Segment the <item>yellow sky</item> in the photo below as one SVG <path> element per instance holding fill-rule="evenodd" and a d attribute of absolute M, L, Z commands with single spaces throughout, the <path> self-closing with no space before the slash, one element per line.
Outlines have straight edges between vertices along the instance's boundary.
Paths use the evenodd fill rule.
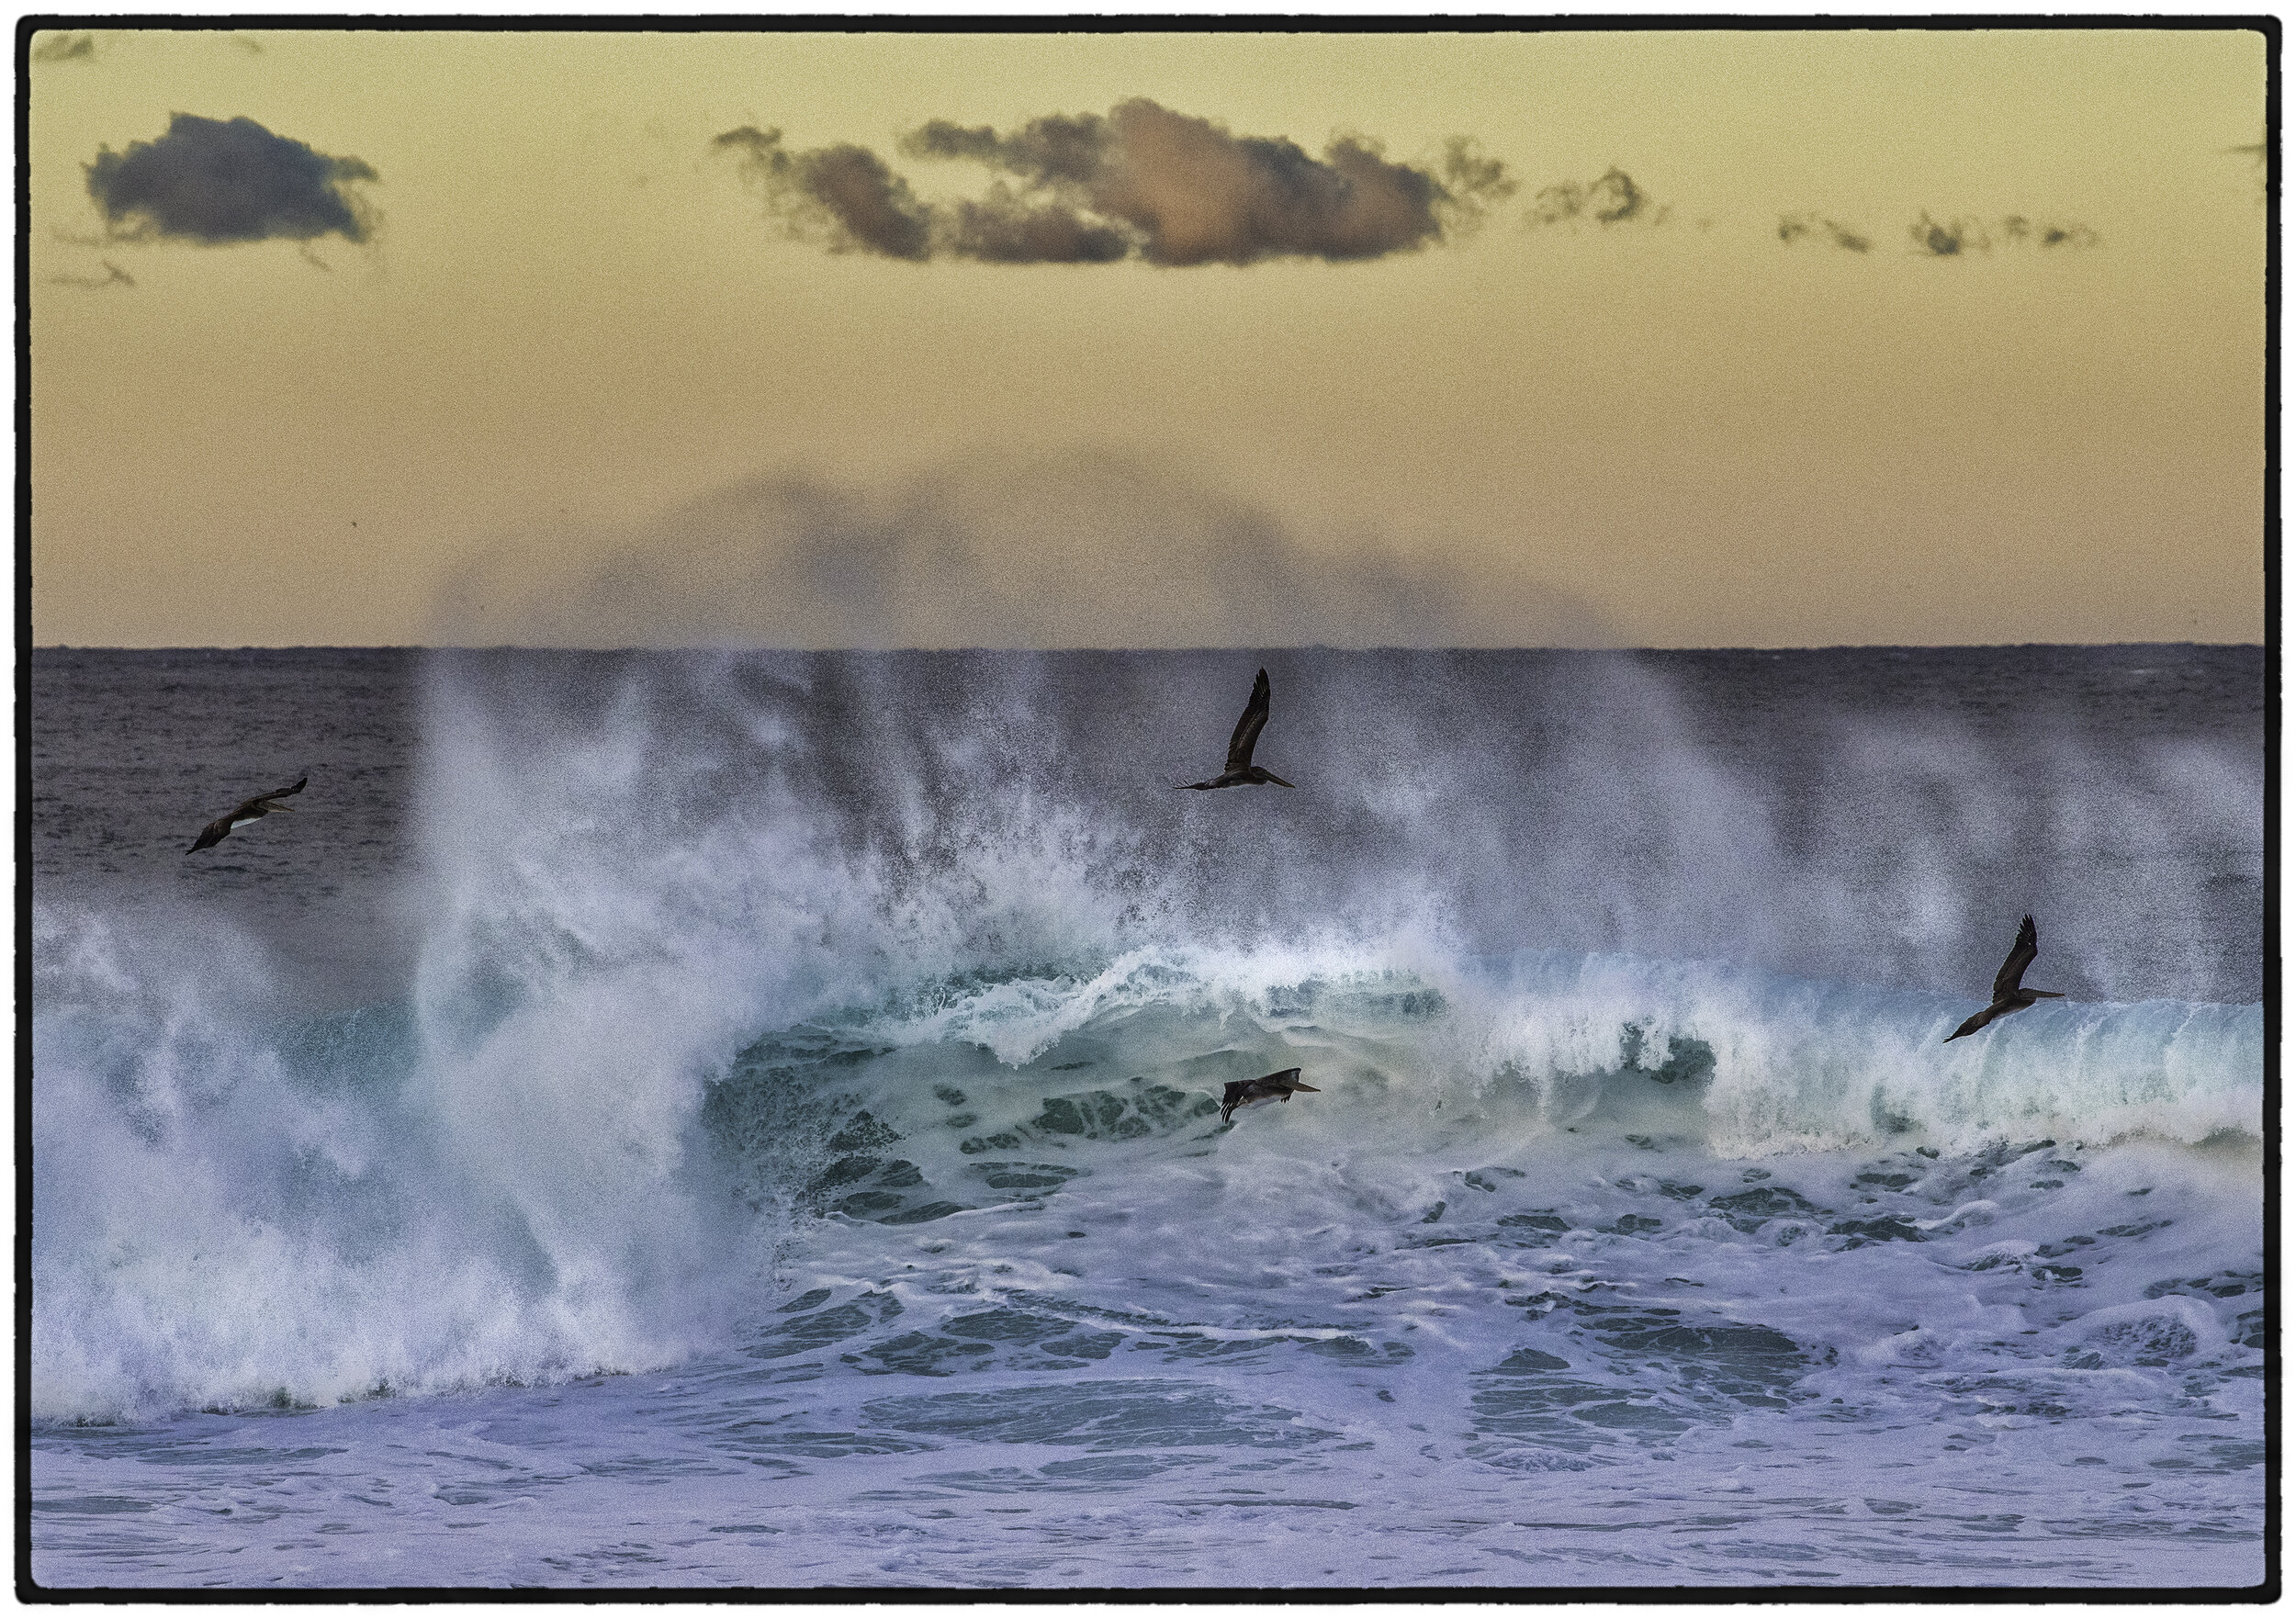
<path fill-rule="evenodd" d="M 1507 35 L 952 35 L 103 32 L 30 65 L 34 637 L 39 645 L 364 644 L 455 639 L 1100 642 L 1381 638 L 1378 621 L 1297 595 L 1322 567 L 1379 595 L 1373 555 L 1450 592 L 1429 638 L 1697 646 L 2261 638 L 2264 176 L 2244 155 L 2263 131 L 2263 38 L 2234 30 L 1912 30 Z M 1101 113 L 1133 98 L 1320 153 L 1336 133 L 1376 138 L 1392 161 L 1438 165 L 1446 137 L 1470 135 L 1521 184 L 1472 233 L 1360 263 L 1277 257 L 1244 265 L 916 264 L 790 238 L 719 133 L 778 128 L 789 148 L 869 147 L 929 200 L 984 193 L 985 170 L 904 157 L 898 139 L 933 118 L 1009 131 L 1045 113 Z M 373 236 L 221 244 L 107 239 L 86 165 L 163 136 L 174 113 L 236 119 L 372 167 Z M 1244 522 L 1275 546 L 1282 602 L 1264 624 L 1123 611 L 1154 582 L 1167 512 L 1190 534 L 1169 555 L 1210 566 Z M 1526 224 L 1536 193 L 1619 169 L 1665 213 L 1658 222 Z M 895 527 L 903 605 L 816 611 L 822 568 Z M 974 609 L 915 535 L 962 531 L 969 571 L 1027 597 L 1025 610 Z M 1995 246 L 1944 259 L 1915 251 L 1908 229 L 1922 212 L 1986 227 Z M 1810 214 L 1861 231 L 1870 252 L 1779 238 L 1780 217 Z M 861 515 L 808 527 L 780 490 L 802 486 Z M 2004 232 L 2011 215 L 2094 234 L 2053 248 Z"/>

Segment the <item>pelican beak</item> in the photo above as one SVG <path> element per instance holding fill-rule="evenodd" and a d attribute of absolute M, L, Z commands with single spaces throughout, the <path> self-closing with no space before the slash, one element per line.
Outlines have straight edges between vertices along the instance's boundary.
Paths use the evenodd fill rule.
<path fill-rule="evenodd" d="M 1277 776 L 1272 772 L 1268 772 L 1267 778 L 1270 783 L 1283 786 L 1288 788 L 1291 788 L 1295 785 Z"/>
<path fill-rule="evenodd" d="M 1311 1092 L 1319 1092 L 1320 1088 L 1304 1083 L 1295 1082 L 1292 1089 L 1296 1091 Z"/>

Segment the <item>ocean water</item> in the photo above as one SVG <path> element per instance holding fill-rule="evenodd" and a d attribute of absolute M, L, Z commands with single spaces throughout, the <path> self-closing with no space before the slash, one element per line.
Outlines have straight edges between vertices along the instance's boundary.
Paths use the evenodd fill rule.
<path fill-rule="evenodd" d="M 2263 654 L 2167 646 L 1745 653 L 640 654 L 43 650 L 32 656 L 31 1574 L 62 1588 L 2251 1587 L 2265 1578 Z M 1174 793 L 1213 769 L 1259 666 L 1276 692 L 1257 758 L 1300 787 Z M 2042 933 L 2029 984 L 2067 993 L 1949 1046 L 2030 910 Z M 197 827 L 243 796 L 310 775 L 296 807 L 186 856 Z M 1221 1084 L 1297 1065 L 1317 1092 L 1218 1118 Z"/>

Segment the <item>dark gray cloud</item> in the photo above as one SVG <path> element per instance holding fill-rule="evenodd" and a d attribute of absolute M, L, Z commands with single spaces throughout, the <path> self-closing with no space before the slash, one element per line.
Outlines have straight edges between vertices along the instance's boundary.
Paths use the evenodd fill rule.
<path fill-rule="evenodd" d="M 46 39 L 29 53 L 32 62 L 52 63 L 74 61 L 92 61 L 95 54 L 94 36 L 89 32 L 61 33 Z"/>
<path fill-rule="evenodd" d="M 2095 232 L 2084 225 L 2031 220 L 2018 214 L 2004 217 L 1999 225 L 2004 240 L 2010 244 L 2031 244 L 2046 249 L 2059 247 L 2085 248 L 2096 245 L 2099 240 Z"/>
<path fill-rule="evenodd" d="M 980 461 L 873 489 L 811 474 L 765 478 L 721 491 L 656 522 L 631 530 L 541 533 L 476 557 L 445 591 L 433 635 L 444 643 L 576 646 L 744 646 L 804 648 L 1603 644 L 1607 638 L 1595 616 L 1542 584 L 1518 545 L 1467 572 L 1447 557 L 1407 554 L 1379 540 L 1316 543 L 1269 513 L 1134 458 L 1081 453 L 1054 459 Z"/>
<path fill-rule="evenodd" d="M 1990 250 L 1990 241 L 1984 235 L 1981 223 L 1958 218 L 1948 222 L 1934 221 L 1925 208 L 1909 230 L 1916 252 L 1927 256 L 1941 257 L 1958 256 L 1965 252 Z"/>
<path fill-rule="evenodd" d="M 866 149 L 848 143 L 797 152 L 786 149 L 779 129 L 761 130 L 746 126 L 717 136 L 715 145 L 739 153 L 746 168 L 765 189 L 769 212 L 799 239 L 822 239 L 834 251 L 865 251 L 896 258 L 920 260 L 929 256 L 931 216 L 882 159 Z"/>
<path fill-rule="evenodd" d="M 1871 251 L 1872 241 L 1863 234 L 1832 219 L 1811 212 L 1780 216 L 1777 232 L 1780 241 L 1789 245 L 1804 240 L 1824 240 L 1843 250 L 1862 253 Z"/>
<path fill-rule="evenodd" d="M 105 274 L 100 275 L 91 274 L 84 275 L 58 275 L 48 278 L 51 284 L 91 290 L 99 290 L 115 285 L 136 286 L 133 278 L 120 267 L 107 259 L 101 264 Z"/>
<path fill-rule="evenodd" d="M 1107 163 L 1114 137 L 1109 121 L 1095 114 L 1052 115 L 1030 121 L 1010 136 L 1001 136 L 989 125 L 965 129 L 947 120 L 934 119 L 902 138 L 899 149 L 911 157 L 971 160 L 1043 184 L 1090 185 Z"/>
<path fill-rule="evenodd" d="M 2034 220 L 2020 215 L 2009 215 L 1992 222 L 1958 217 L 1943 223 L 1932 219 L 1925 208 L 1909 229 L 1914 253 L 1924 257 L 1951 257 L 1991 251 L 1998 243 L 2007 247 L 2031 246 L 2045 250 L 2064 248 L 2083 249 L 2099 245 L 2098 234 L 2082 224 Z"/>
<path fill-rule="evenodd" d="M 1651 225 L 1661 224 L 1671 211 L 1671 206 L 1654 205 L 1649 196 L 1623 171 L 1614 166 L 1591 183 L 1565 181 L 1543 188 L 1536 194 L 1525 219 L 1534 227 L 1574 226 L 1590 221 L 1606 228 L 1625 224 Z"/>
<path fill-rule="evenodd" d="M 274 134 L 249 118 L 217 120 L 176 112 L 166 133 L 152 141 L 132 141 L 123 154 L 105 147 L 86 168 L 88 189 L 117 240 L 173 240 L 218 244 L 279 239 L 306 242 L 332 232 L 361 243 L 372 232 L 371 212 L 346 186 L 380 178 L 373 168 L 357 158 L 329 156 L 298 141 Z"/>
<path fill-rule="evenodd" d="M 940 226 L 941 247 L 950 256 L 996 264 L 1112 263 L 1131 255 L 1136 238 L 1118 225 L 1057 202 L 1033 200 L 999 183 L 980 201 L 962 199 L 943 206 Z"/>
<path fill-rule="evenodd" d="M 1277 256 L 1360 261 L 1425 247 L 1473 228 L 1487 207 L 1515 189 L 1503 164 L 1456 137 L 1434 167 L 1390 162 L 1378 141 L 1356 134 L 1334 138 L 1319 160 L 1288 139 L 1236 136 L 1219 124 L 1134 97 L 1107 114 L 1050 115 L 1007 132 L 934 119 L 902 138 L 898 150 L 910 159 L 977 163 L 996 174 L 985 198 L 922 203 L 880 157 L 860 146 L 790 152 L 777 131 L 743 128 L 717 137 L 718 147 L 737 151 L 766 193 L 769 213 L 797 237 L 909 260 L 945 257 L 999 264 L 1109 263 L 1134 257 L 1163 265 L 1245 264 Z"/>

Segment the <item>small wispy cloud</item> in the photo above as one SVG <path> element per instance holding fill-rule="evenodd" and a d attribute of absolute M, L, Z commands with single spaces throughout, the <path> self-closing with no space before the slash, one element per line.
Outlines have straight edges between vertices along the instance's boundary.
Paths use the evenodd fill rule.
<path fill-rule="evenodd" d="M 242 117 L 224 121 L 176 112 L 166 132 L 153 141 L 132 141 L 123 153 L 104 147 L 86 169 L 87 187 L 115 241 L 174 240 L 213 245 L 280 239 L 302 242 L 333 232 L 355 243 L 366 241 L 373 228 L 371 212 L 348 186 L 380 179 L 374 168 L 357 158 L 330 156 Z"/>
<path fill-rule="evenodd" d="M 793 151 L 778 130 L 744 127 L 717 136 L 715 145 L 740 155 L 746 172 L 765 192 L 768 215 L 796 239 L 915 262 L 944 257 L 986 264 L 1106 264 L 1134 258 L 1160 265 L 1249 264 L 1271 258 L 1303 257 L 1336 262 L 1368 260 L 1436 244 L 1474 229 L 1487 207 L 1515 190 L 1503 165 L 1462 137 L 1448 141 L 1439 163 L 1391 163 L 1379 141 L 1356 134 L 1334 137 L 1319 159 L 1288 139 L 1237 136 L 1215 121 L 1174 111 L 1146 98 L 1131 98 L 1102 115 L 1047 115 L 1007 132 L 934 119 L 901 138 L 898 151 L 911 160 L 975 163 L 995 174 L 984 197 L 923 201 L 878 153 L 850 143 Z"/>
<path fill-rule="evenodd" d="M 2031 220 L 2022 216 L 2009 214 L 1998 222 L 2004 241 L 2011 245 L 2032 244 L 2045 249 L 2057 247 L 2084 248 L 2095 246 L 2099 242 L 2097 234 L 2085 225 Z"/>
<path fill-rule="evenodd" d="M 101 275 L 58 275 L 48 277 L 50 284 L 92 290 L 99 290 L 118 284 L 132 287 L 136 285 L 131 275 L 108 260 L 101 262 L 105 274 Z"/>
<path fill-rule="evenodd" d="M 1972 250 L 1983 251 L 1990 248 L 1990 242 L 1976 221 L 1960 219 L 1941 222 L 1932 219 L 1925 208 L 1909 230 L 1916 252 L 1935 258 L 1956 256 Z"/>
<path fill-rule="evenodd" d="M 94 35 L 87 32 L 62 32 L 48 36 L 28 53 L 31 62 L 43 64 L 79 61 L 93 61 L 96 51 Z"/>
<path fill-rule="evenodd" d="M 1841 250 L 1861 253 L 1870 253 L 1873 243 L 1866 235 L 1830 219 L 1810 212 L 1780 216 L 1777 229 L 1778 240 L 1790 246 L 1801 241 L 1826 242 Z"/>
<path fill-rule="evenodd" d="M 1925 208 L 1908 230 L 1916 254 L 1941 258 L 1992 252 L 1995 246 L 2082 249 L 2097 246 L 2100 239 L 2087 225 L 2032 219 L 2014 213 L 1992 221 L 1959 217 L 1944 221 L 1934 219 Z"/>
<path fill-rule="evenodd" d="M 1592 182 L 1564 181 L 1545 187 L 1535 194 L 1525 221 L 1535 228 L 1572 227 L 1589 223 L 1607 228 L 1624 225 L 1655 226 L 1663 222 L 1671 212 L 1671 205 L 1658 205 L 1622 170 L 1614 166 Z"/>

